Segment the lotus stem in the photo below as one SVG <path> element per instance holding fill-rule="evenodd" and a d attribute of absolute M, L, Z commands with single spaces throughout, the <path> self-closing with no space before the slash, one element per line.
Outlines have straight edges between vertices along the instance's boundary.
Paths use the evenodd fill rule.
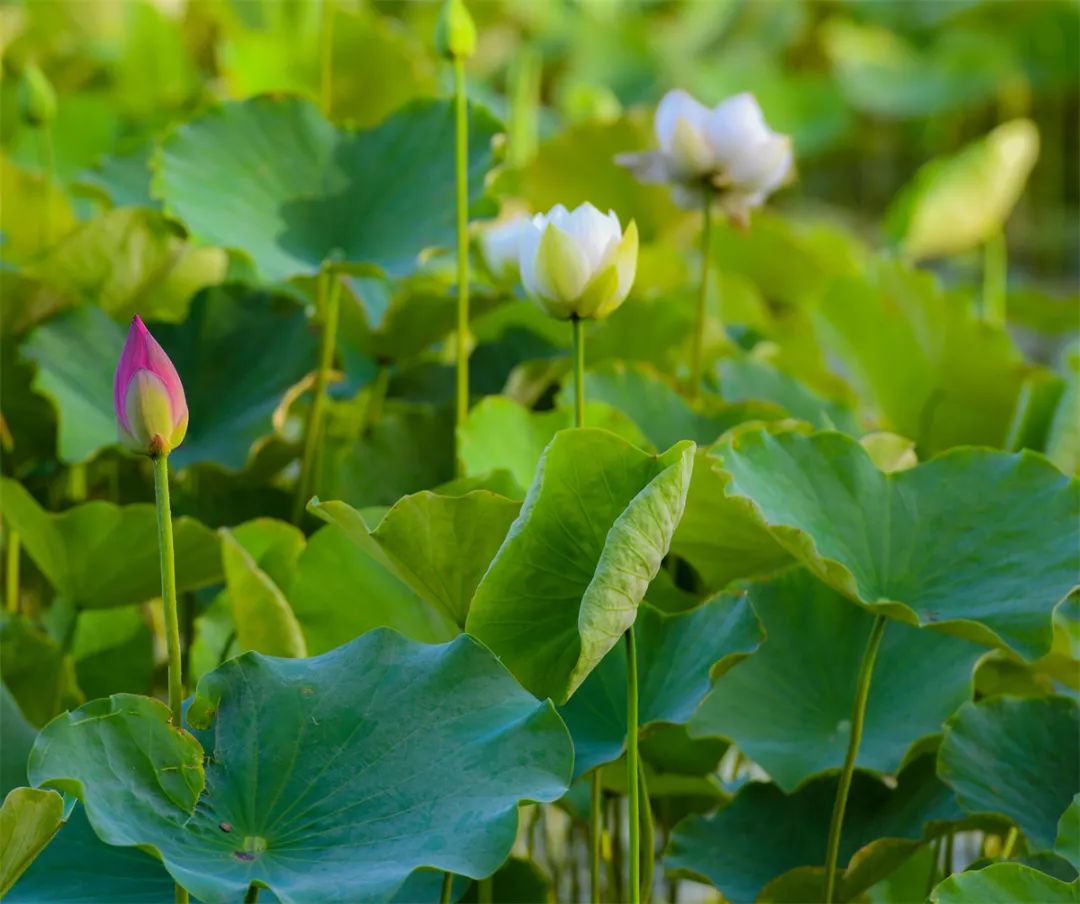
<path fill-rule="evenodd" d="M 168 471 L 168 454 L 161 454 L 153 457 L 153 462 L 162 590 L 162 599 L 168 658 L 168 700 L 174 727 L 178 730 L 183 728 L 181 656 L 175 570 L 175 560 Z M 175 888 L 175 904 L 188 904 L 188 892 L 178 883 Z"/>
<path fill-rule="evenodd" d="M 864 654 L 857 682 L 856 693 L 851 722 L 851 732 L 844 764 L 841 772 L 831 819 L 826 856 L 826 881 L 825 904 L 834 904 L 837 864 L 844 815 L 861 739 L 873 669 L 886 624 L 886 616 L 877 615 L 874 622 Z"/>
<path fill-rule="evenodd" d="M 632 625 L 625 633 L 627 660 L 627 782 L 629 805 L 628 823 L 629 837 L 629 882 L 630 904 L 640 904 L 641 896 L 640 805 L 639 787 L 638 722 L 638 690 L 636 644 Z"/>
<path fill-rule="evenodd" d="M 453 872 L 445 872 L 443 878 L 440 897 L 440 904 L 451 904 L 453 897 Z"/>
<path fill-rule="evenodd" d="M 655 828 L 648 790 L 644 764 L 639 757 L 638 770 L 638 778 L 641 800 L 642 849 L 644 853 L 641 884 L 641 901 L 645 904 L 649 904 L 651 897 L 655 871 L 654 865 L 655 849 Z"/>
<path fill-rule="evenodd" d="M 582 320 L 575 315 L 571 318 L 574 356 L 575 419 L 575 426 L 582 429 L 585 425 L 585 406 L 584 383 L 585 355 L 585 340 Z"/>
<path fill-rule="evenodd" d="M 456 381 L 456 425 L 459 429 L 467 420 L 469 404 L 469 303 L 468 218 L 468 134 L 467 103 L 464 58 L 456 56 L 453 62 L 454 71 L 455 101 L 457 253 L 457 284 Z M 460 459 L 455 449 L 455 460 L 460 468 Z"/>
<path fill-rule="evenodd" d="M 986 241 L 984 248 L 982 313 L 984 321 L 994 325 L 1003 326 L 1006 321 L 1007 250 L 1003 231 L 999 230 Z"/>
<path fill-rule="evenodd" d="M 1019 833 L 1017 827 L 1013 826 L 1009 830 L 1006 836 L 1003 847 L 1001 852 L 1000 859 L 1005 860 L 1010 859 L 1014 851 L 1018 839 Z"/>
<path fill-rule="evenodd" d="M 708 310 L 708 297 L 712 224 L 712 214 L 711 210 L 712 194 L 705 190 L 703 208 L 703 223 L 701 237 L 701 266 L 697 313 L 691 356 L 691 371 L 689 392 L 691 400 L 696 400 L 700 395 L 704 369 L 704 356 L 705 334 Z"/>
<path fill-rule="evenodd" d="M 478 885 L 478 904 L 493 904 L 493 877 L 489 876 L 479 880 Z"/>
<path fill-rule="evenodd" d="M 293 523 L 300 523 L 312 492 L 326 404 L 326 388 L 333 363 L 339 312 L 340 280 L 331 267 L 322 271 L 317 278 L 317 306 L 325 312 L 319 363 L 313 387 L 313 397 L 305 429 L 304 445 L 293 513 Z"/>
<path fill-rule="evenodd" d="M 590 823 L 589 827 L 590 857 L 590 901 L 594 904 L 601 904 L 601 882 L 600 878 L 601 860 L 601 842 L 603 830 L 602 813 L 602 792 L 599 768 L 593 770 L 590 780 Z"/>
<path fill-rule="evenodd" d="M 14 614 L 19 611 L 19 595 L 20 577 L 19 573 L 21 540 L 18 532 L 14 530 L 9 522 L 7 527 L 6 538 L 5 599 L 7 613 Z"/>

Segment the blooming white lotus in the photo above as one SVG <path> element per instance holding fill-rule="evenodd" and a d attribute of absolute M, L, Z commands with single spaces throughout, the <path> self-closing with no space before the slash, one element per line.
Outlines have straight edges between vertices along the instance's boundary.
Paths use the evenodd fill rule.
<path fill-rule="evenodd" d="M 522 236 L 528 231 L 532 231 L 532 219 L 523 212 L 502 221 L 493 223 L 480 234 L 479 244 L 483 261 L 492 275 L 503 282 L 510 283 L 517 280 L 519 273 L 519 248 Z"/>
<path fill-rule="evenodd" d="M 527 292 L 551 316 L 561 319 L 602 319 L 618 308 L 626 298 L 635 277 L 638 249 L 637 225 L 631 220 L 624 233 L 616 214 L 610 210 L 606 216 L 590 203 L 585 203 L 571 212 L 559 203 L 546 214 L 537 214 L 520 237 L 519 258 L 522 282 Z"/>
<path fill-rule="evenodd" d="M 682 90 L 673 90 L 663 97 L 656 111 L 654 126 L 660 149 L 653 152 L 618 155 L 617 162 L 628 167 L 644 182 L 666 182 L 674 185 L 676 201 L 684 206 L 697 206 L 703 201 L 702 192 L 715 190 L 720 204 L 734 221 L 745 223 L 751 209 L 761 205 L 769 194 L 781 185 L 791 171 L 793 158 L 791 139 L 768 128 L 760 107 L 752 94 L 742 93 L 726 99 L 711 110 Z"/>

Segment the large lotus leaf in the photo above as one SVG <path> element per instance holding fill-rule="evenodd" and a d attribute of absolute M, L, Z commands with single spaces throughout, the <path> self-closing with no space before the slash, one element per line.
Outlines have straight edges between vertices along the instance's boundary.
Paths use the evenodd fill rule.
<path fill-rule="evenodd" d="M 944 740 L 938 754 L 938 773 L 952 786 L 962 806 L 971 813 L 1000 813 L 1010 818 L 1023 831 L 1031 851 L 1053 849 L 1060 819 L 1080 787 L 1080 714 L 1075 700 L 1063 697 L 1027 698 L 996 697 L 963 706 L 948 722 Z"/>
<path fill-rule="evenodd" d="M 96 833 L 110 844 L 149 846 L 159 851 L 168 871 L 197 897 L 211 904 L 240 899 L 252 881 L 269 888 L 282 901 L 387 901 L 415 868 L 429 866 L 477 878 L 492 873 L 510 851 L 517 828 L 517 802 L 523 798 L 551 802 L 567 790 L 573 753 L 566 731 L 550 703 L 540 703 L 523 691 L 491 655 L 467 635 L 443 646 L 416 645 L 389 631 L 377 631 L 313 660 L 281 660 L 248 653 L 203 677 L 187 718 L 204 729 L 196 737 L 171 727 L 166 707 L 148 698 L 120 695 L 96 701 L 52 723 L 37 741 L 28 766 L 32 784 L 59 787 L 80 795 Z"/>
<path fill-rule="evenodd" d="M 175 365 L 184 383 L 190 414 L 189 430 L 183 443 L 169 457 L 179 467 L 199 462 L 215 462 L 231 470 L 244 467 L 257 440 L 273 432 L 273 416 L 288 391 L 316 366 L 316 340 L 310 331 L 303 310 L 286 297 L 234 288 L 203 291 L 193 302 L 188 318 L 180 325 L 158 325 L 153 331 Z"/>
<path fill-rule="evenodd" d="M 126 606 L 82 611 L 78 614 L 71 651 L 79 686 L 89 699 L 122 692 L 150 693 L 154 669 L 154 638 L 149 616 L 141 604 Z"/>
<path fill-rule="evenodd" d="M 573 426 L 574 414 L 572 408 L 559 408 L 549 411 L 535 412 L 503 396 L 491 396 L 484 399 L 470 411 L 468 419 L 458 430 L 459 451 L 467 475 L 477 475 L 500 469 L 508 470 L 523 492 L 531 484 L 544 450 L 559 430 Z M 585 419 L 590 427 L 608 430 L 639 446 L 645 445 L 647 441 L 639 429 L 628 417 L 606 405 L 587 401 Z"/>
<path fill-rule="evenodd" d="M 311 510 L 326 521 L 337 525 L 365 552 L 382 563 L 427 601 L 442 610 L 451 621 L 463 629 L 474 592 L 522 507 L 518 503 L 483 489 L 458 496 L 445 496 L 426 491 L 405 497 L 397 502 L 373 529 L 369 529 L 359 512 L 342 502 L 317 502 Z"/>
<path fill-rule="evenodd" d="M 176 130 L 161 146 L 152 190 L 201 242 L 239 250 L 251 257 L 262 279 L 272 282 L 317 272 L 325 260 L 375 265 L 396 276 L 412 270 L 422 249 L 454 243 L 454 113 L 448 100 L 414 101 L 370 130 L 355 132 L 334 127 L 312 104 L 300 98 L 263 96 L 220 106 Z M 480 199 L 484 177 L 492 162 L 491 140 L 499 126 L 483 108 L 472 107 L 469 113 L 469 198 Z"/>
<path fill-rule="evenodd" d="M 75 227 L 75 215 L 69 198 L 57 182 L 48 180 L 43 174 L 21 168 L 5 154 L 0 154 L 0 193 L 4 198 L 3 208 L 0 212 L 0 232 L 4 236 L 3 259 L 6 263 L 16 264 L 26 261 L 53 245 Z"/>
<path fill-rule="evenodd" d="M 664 864 L 671 873 L 693 876 L 714 885 L 734 904 L 755 901 L 767 885 L 790 871 L 824 866 L 829 820 L 836 792 L 836 777 L 818 778 L 788 797 L 776 785 L 753 782 L 743 785 L 730 804 L 711 817 L 691 816 L 674 827 Z M 933 775 L 933 758 L 923 757 L 906 767 L 893 789 L 864 773 L 855 772 L 839 849 L 839 863 L 848 865 L 839 881 L 845 901 L 862 890 L 856 880 L 861 877 L 864 888 L 881 877 L 860 868 L 860 860 L 874 852 L 874 860 L 884 852 L 893 866 L 900 851 L 866 851 L 887 838 L 891 846 L 905 848 L 910 855 L 924 838 L 941 831 L 943 823 L 959 823 L 964 817 L 948 789 Z M 822 900 L 820 889 L 817 895 L 803 900 Z"/>
<path fill-rule="evenodd" d="M 0 620 L 0 676 L 26 718 L 36 726 L 44 725 L 58 713 L 70 707 L 79 705 L 86 699 L 77 685 L 72 660 L 60 644 L 20 615 L 4 615 Z"/>
<path fill-rule="evenodd" d="M 497 654 L 531 692 L 565 702 L 634 622 L 637 606 L 660 566 L 683 509 L 693 465 L 694 443 L 682 441 L 661 455 L 649 455 L 604 430 L 578 429 L 559 432 L 545 451 L 520 514 L 474 595 L 466 628 Z"/>
<path fill-rule="evenodd" d="M 1041 904 L 1075 904 L 1080 898 L 1080 879 L 1067 883 L 1021 863 L 997 863 L 978 870 L 972 870 L 952 875 L 933 889 L 929 897 L 931 904 L 1015 904 L 1019 902 L 1037 902 Z"/>
<path fill-rule="evenodd" d="M 772 420 L 782 416 L 782 412 L 773 406 L 706 404 L 696 411 L 687 404 L 677 391 L 649 367 L 639 364 L 628 365 L 621 361 L 612 361 L 586 372 L 585 393 L 589 400 L 604 402 L 628 416 L 640 429 L 654 448 L 666 448 L 683 439 L 690 439 L 703 444 L 710 444 L 728 429 L 746 420 Z M 573 406 L 573 385 L 566 382 L 561 393 L 561 404 L 568 408 Z"/>
<path fill-rule="evenodd" d="M 693 567 L 707 591 L 720 591 L 735 580 L 769 574 L 791 565 L 791 556 L 761 524 L 751 503 L 744 499 L 727 495 L 726 489 L 732 478 L 720 468 L 720 462 L 706 450 L 698 450 L 684 513 L 672 539 L 671 551 Z"/>
<path fill-rule="evenodd" d="M 813 775 L 842 766 L 849 741 L 857 678 L 874 618 L 801 568 L 749 588 L 749 599 L 763 623 L 766 639 L 760 650 L 721 678 L 690 721 L 690 733 L 695 736 L 723 736 L 733 741 L 787 793 Z M 945 720 L 972 695 L 974 666 L 986 649 L 963 639 L 892 622 L 886 628 L 874 669 L 857 766 L 889 774 L 898 770 L 918 740 L 941 732 Z"/>
<path fill-rule="evenodd" d="M 1057 835 L 1054 849 L 1057 854 L 1069 862 L 1076 869 L 1080 872 L 1080 793 L 1077 793 L 1059 821 Z"/>
<path fill-rule="evenodd" d="M 54 791 L 23 787 L 14 789 L 7 794 L 0 809 L 0 895 L 5 895 L 14 883 L 30 865 L 58 831 L 62 824 L 64 807 L 63 798 Z"/>
<path fill-rule="evenodd" d="M 746 598 L 725 597 L 714 600 L 696 609 L 677 615 L 666 615 L 647 605 L 641 605 L 633 628 L 638 644 L 639 728 L 658 722 L 681 724 L 686 722 L 709 689 L 715 669 L 728 666 L 753 652 L 762 639 L 760 625 Z M 625 644 L 616 644 L 560 711 L 575 743 L 575 778 L 600 765 L 620 758 L 627 736 L 627 673 Z"/>
<path fill-rule="evenodd" d="M 116 505 L 102 501 L 86 502 L 58 514 L 45 512 L 18 482 L 4 477 L 0 480 L 5 516 L 19 533 L 25 550 L 63 599 L 80 608 L 102 608 L 142 602 L 159 596 L 161 590 L 156 511 L 152 504 Z M 190 518 L 181 517 L 174 520 L 174 543 L 178 591 L 192 590 L 219 581 L 222 574 L 218 538 L 204 526 Z"/>
<path fill-rule="evenodd" d="M 6 795 L 11 789 L 27 784 L 26 761 L 38 731 L 27 720 L 21 711 L 15 698 L 5 683 L 0 685 L 0 795 Z"/>
<path fill-rule="evenodd" d="M 886 216 L 886 229 L 909 259 L 919 260 L 964 252 L 980 244 L 1001 231 L 1022 192 L 1039 153 L 1039 133 L 1034 123 L 1024 118 L 1001 124 L 987 135 L 950 156 L 932 161 L 923 166 L 897 196 Z"/>
<path fill-rule="evenodd" d="M 440 612 L 425 602 L 378 559 L 359 547 L 336 525 L 326 525 L 312 536 L 299 560 L 287 595 L 303 631 L 310 654 L 324 653 L 376 627 L 391 627 L 415 641 L 438 642 L 449 639 L 457 631 Z"/>
<path fill-rule="evenodd" d="M 1007 645 L 1026 658 L 1035 659 L 1051 648 L 1053 610 L 1076 584 L 1080 538 L 1080 487 L 1040 456 L 1025 452 L 1012 455 L 981 449 L 958 449 L 911 469 L 882 475 L 857 441 L 838 433 L 772 435 L 761 429 L 739 435 L 718 448 L 731 479 L 726 493 L 751 502 L 776 539 L 827 583 L 871 609 L 916 625 L 939 625 L 981 643 Z"/>
<path fill-rule="evenodd" d="M 47 254 L 26 267 L 24 272 L 96 305 L 118 320 L 128 320 L 136 313 L 148 320 L 182 321 L 191 299 L 200 288 L 222 281 L 226 268 L 226 254 L 217 248 L 193 248 L 161 214 L 144 209 L 128 208 L 111 210 L 83 225 Z"/>
<path fill-rule="evenodd" d="M 222 530 L 222 558 L 227 592 L 231 603 L 237 641 L 242 650 L 254 650 L 271 655 L 295 657 L 306 656 L 307 650 L 301 628 L 281 588 L 268 573 L 262 569 L 254 555 L 228 530 Z"/>
<path fill-rule="evenodd" d="M 20 354 L 37 367 L 32 384 L 34 390 L 52 401 L 58 416 L 57 452 L 61 460 L 70 463 L 83 462 L 102 448 L 115 444 L 118 438 L 112 391 L 116 363 L 124 342 L 124 330 L 96 306 L 84 305 L 59 315 L 33 330 L 21 346 Z"/>
<path fill-rule="evenodd" d="M 944 293 L 931 274 L 911 269 L 899 262 L 882 260 L 860 277 L 835 281 L 822 297 L 815 315 L 824 345 L 849 376 L 874 425 L 917 440 L 920 456 L 926 458 L 957 444 L 1003 446 L 1025 376 L 1029 368 L 1005 331 L 977 317 L 969 299 L 960 293 Z"/>

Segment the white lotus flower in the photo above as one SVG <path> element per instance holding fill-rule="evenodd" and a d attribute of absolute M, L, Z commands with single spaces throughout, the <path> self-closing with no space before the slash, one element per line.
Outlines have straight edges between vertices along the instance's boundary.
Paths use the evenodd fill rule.
<path fill-rule="evenodd" d="M 519 247 L 522 236 L 532 229 L 532 219 L 523 212 L 501 222 L 494 223 L 481 233 L 479 242 L 481 254 L 490 273 L 502 282 L 511 283 L 517 280 L 519 272 Z"/>
<path fill-rule="evenodd" d="M 791 139 L 769 129 L 760 107 L 751 93 L 742 93 L 728 98 L 711 110 L 682 90 L 673 90 L 664 95 L 656 111 L 654 126 L 660 149 L 653 152 L 618 155 L 617 162 L 631 169 L 644 182 L 666 182 L 674 185 L 676 201 L 684 206 L 700 206 L 703 191 L 715 190 L 722 206 L 735 221 L 745 222 L 751 209 L 761 205 L 769 194 L 781 185 L 792 169 L 793 159 Z"/>
<path fill-rule="evenodd" d="M 521 279 L 526 290 L 551 316 L 561 319 L 602 319 L 619 307 L 626 298 L 635 277 L 638 248 L 637 225 L 631 220 L 624 233 L 616 213 L 601 214 L 591 203 L 585 203 L 570 213 L 561 203 L 546 214 L 536 214 L 521 237 L 519 248 Z"/>

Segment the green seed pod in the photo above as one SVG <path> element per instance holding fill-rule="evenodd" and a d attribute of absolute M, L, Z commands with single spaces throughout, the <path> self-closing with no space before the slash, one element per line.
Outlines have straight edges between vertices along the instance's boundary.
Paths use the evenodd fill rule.
<path fill-rule="evenodd" d="M 55 91 L 46 76 L 36 65 L 30 64 L 23 71 L 18 88 L 18 100 L 20 114 L 25 122 L 36 128 L 50 124 L 55 117 L 57 102 Z"/>
<path fill-rule="evenodd" d="M 436 47 L 440 55 L 449 60 L 470 58 L 474 53 L 476 46 L 476 28 L 472 17 L 462 0 L 444 0 L 437 26 L 435 36 Z"/>

